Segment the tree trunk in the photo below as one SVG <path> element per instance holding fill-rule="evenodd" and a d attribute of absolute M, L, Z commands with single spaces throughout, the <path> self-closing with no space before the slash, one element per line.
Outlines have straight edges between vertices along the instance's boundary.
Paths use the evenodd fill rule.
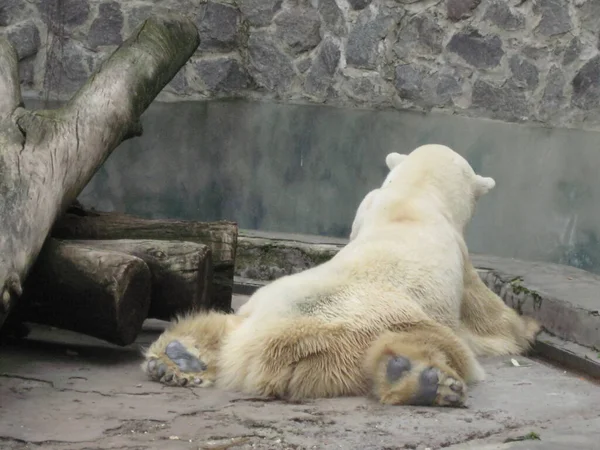
<path fill-rule="evenodd" d="M 151 273 L 146 263 L 141 259 L 125 253 L 93 247 L 78 243 L 49 239 L 44 246 L 25 283 L 22 301 L 15 309 L 21 320 L 50 325 L 95 337 L 122 346 L 130 344 L 135 340 L 149 311 L 151 290 Z"/>
<path fill-rule="evenodd" d="M 172 17 L 164 18 L 155 17 L 142 23 L 124 43 L 108 58 L 64 107 L 56 110 L 29 111 L 23 108 L 19 86 L 16 52 L 5 38 L 0 39 L 0 327 L 22 290 L 21 285 L 38 255 L 53 224 L 86 185 L 99 167 L 123 139 L 140 134 L 139 117 L 165 85 L 173 78 L 199 45 L 198 30 L 189 19 Z"/>
<path fill-rule="evenodd" d="M 152 276 L 152 285 L 150 309 L 147 317 L 165 320 L 170 320 L 178 314 L 194 311 L 211 309 L 209 291 L 212 281 L 212 261 L 210 248 L 202 244 L 180 241 L 142 240 L 120 239 L 116 240 L 74 240 L 69 242 L 90 248 L 121 252 L 140 258 L 148 265 Z"/>
<path fill-rule="evenodd" d="M 210 304 L 213 309 L 230 311 L 233 288 L 234 266 L 237 244 L 238 228 L 236 223 L 224 221 L 216 222 L 202 222 L 161 219 L 146 219 L 118 213 L 88 211 L 78 207 L 71 207 L 67 213 L 58 220 L 52 231 L 52 236 L 62 239 L 100 239 L 105 240 L 124 239 L 178 240 L 206 244 L 212 251 L 213 275 Z"/>

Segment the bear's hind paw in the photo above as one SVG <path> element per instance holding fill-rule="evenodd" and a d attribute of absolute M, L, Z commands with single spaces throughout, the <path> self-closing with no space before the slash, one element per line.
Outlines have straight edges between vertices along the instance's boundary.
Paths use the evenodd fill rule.
<path fill-rule="evenodd" d="M 388 360 L 386 369 L 383 390 L 385 394 L 381 396 L 381 403 L 421 406 L 465 407 L 466 397 L 466 384 L 445 370 L 431 365 L 426 365 L 409 359 L 403 356 L 394 356 Z"/>
<path fill-rule="evenodd" d="M 159 353 L 151 352 L 147 359 L 142 366 L 143 370 L 147 373 L 151 380 L 170 386 L 208 387 L 213 383 L 207 372 L 208 366 L 200 358 L 196 356 L 190 351 L 178 340 L 173 340 L 165 347 L 164 351 Z"/>

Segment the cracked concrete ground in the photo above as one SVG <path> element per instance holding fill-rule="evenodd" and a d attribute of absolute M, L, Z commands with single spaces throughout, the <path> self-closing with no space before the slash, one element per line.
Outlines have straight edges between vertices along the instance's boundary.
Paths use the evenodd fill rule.
<path fill-rule="evenodd" d="M 140 369 L 140 347 L 153 341 L 164 324 L 150 320 L 135 345 L 120 349 L 93 339 L 58 330 L 36 326 L 29 338 L 0 348 L 0 448 L 4 450 L 45 449 L 51 450 L 144 449 L 284 449 L 435 449 L 439 448 L 492 450 L 499 449 L 595 449 L 600 438 L 600 390 L 596 384 L 539 361 L 518 356 L 519 366 L 514 366 L 507 357 L 484 360 L 489 379 L 471 389 L 467 409 L 443 409 L 420 407 L 385 407 L 365 398 L 324 399 L 297 404 L 285 404 L 212 389 L 169 388 L 146 380 Z M 238 305 L 246 299 L 237 295 L 234 302 Z"/>

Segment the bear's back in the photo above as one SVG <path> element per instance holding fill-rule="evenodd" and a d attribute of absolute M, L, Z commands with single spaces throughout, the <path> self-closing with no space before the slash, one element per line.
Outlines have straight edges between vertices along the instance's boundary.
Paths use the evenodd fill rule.
<path fill-rule="evenodd" d="M 331 322 L 342 322 L 360 327 L 411 319 L 424 314 L 453 327 L 458 323 L 463 282 L 462 278 L 463 262 L 458 233 L 446 227 L 420 225 L 380 231 L 362 236 L 351 242 L 329 261 L 300 273 L 281 278 L 257 291 L 251 300 L 253 318 L 263 320 L 276 319 L 282 317 L 307 316 L 318 317 Z"/>

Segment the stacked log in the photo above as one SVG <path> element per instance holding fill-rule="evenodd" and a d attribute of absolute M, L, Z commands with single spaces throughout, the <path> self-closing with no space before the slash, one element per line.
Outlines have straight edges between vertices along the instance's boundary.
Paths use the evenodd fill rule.
<path fill-rule="evenodd" d="M 177 316 L 204 310 L 230 311 L 233 289 L 234 265 L 238 230 L 236 224 L 231 222 L 204 222 L 146 219 L 123 214 L 88 211 L 77 205 L 70 208 L 56 224 L 34 265 L 25 283 L 22 301 L 17 313 L 19 320 L 53 326 L 85 334 L 119 345 L 128 345 L 134 341 L 146 318 L 170 320 Z"/>
<path fill-rule="evenodd" d="M 214 277 L 213 254 L 212 249 L 224 244 L 218 241 L 214 231 L 211 240 L 205 240 L 209 245 L 183 240 L 172 240 L 173 229 L 166 226 L 170 221 L 163 222 L 166 231 L 161 233 L 158 226 L 154 235 L 158 239 L 145 239 L 148 233 L 136 234 L 133 229 L 121 226 L 116 236 L 127 235 L 140 236 L 134 239 L 95 239 L 96 236 L 106 236 L 111 227 L 105 228 L 92 221 L 92 227 L 72 227 L 77 232 L 69 233 L 70 227 L 63 228 L 61 224 L 74 222 L 67 215 L 59 223 L 59 235 L 65 239 L 49 238 L 40 254 L 25 284 L 22 303 L 18 313 L 20 320 L 49 325 L 89 335 L 119 345 L 128 345 L 134 341 L 146 318 L 170 320 L 176 316 L 209 309 L 230 310 L 233 284 L 233 261 L 221 261 L 218 266 L 232 275 L 228 281 L 223 271 L 218 279 Z M 233 224 L 216 226 L 212 223 L 190 222 L 175 222 L 185 230 L 216 228 L 227 241 L 235 242 L 238 228 Z M 147 220 L 116 214 L 118 221 L 142 225 Z M 112 224 L 109 215 L 102 215 L 102 222 Z M 149 231 L 153 226 L 141 226 L 141 230 Z M 91 228 L 100 233 L 87 233 Z M 196 234 L 195 240 L 203 238 Z M 234 244 L 231 253 L 236 253 Z M 89 239 L 80 239 L 83 235 Z"/>
<path fill-rule="evenodd" d="M 206 306 L 212 309 L 229 311 L 231 304 L 238 233 L 237 223 L 227 221 L 209 222 L 188 221 L 168 219 L 147 219 L 119 213 L 90 211 L 75 203 L 54 226 L 51 235 L 59 239 L 105 240 L 141 239 L 169 241 L 181 241 L 202 244 L 210 248 L 210 258 L 212 262 L 212 279 L 207 287 L 209 291 Z"/>

